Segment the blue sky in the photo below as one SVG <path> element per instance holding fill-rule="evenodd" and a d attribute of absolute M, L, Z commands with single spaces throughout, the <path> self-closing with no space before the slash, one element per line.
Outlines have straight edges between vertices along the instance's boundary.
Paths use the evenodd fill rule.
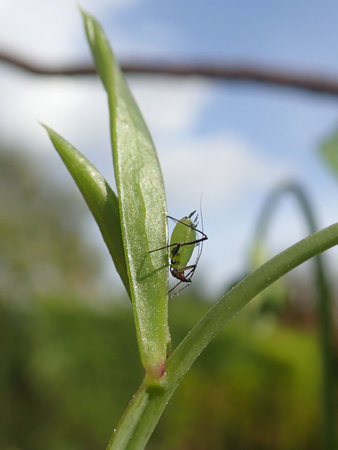
<path fill-rule="evenodd" d="M 318 212 L 321 226 L 329 225 L 338 218 L 337 198 L 338 183 L 318 158 L 317 150 L 318 142 L 335 127 L 338 121 L 337 98 L 248 84 L 212 82 L 198 78 L 152 78 L 131 76 L 128 80 L 149 126 L 158 150 L 168 194 L 168 209 L 171 216 L 180 217 L 199 207 L 199 200 L 202 192 L 204 224 L 209 240 L 205 245 L 197 274 L 208 292 L 216 292 L 243 268 L 250 239 L 259 210 L 268 191 L 284 180 L 297 179 L 309 193 Z M 225 1 L 83 0 L 80 5 L 96 16 L 105 29 L 119 60 L 135 59 L 258 63 L 278 68 L 338 76 L 337 35 L 338 5 L 335 1 L 259 2 Z M 37 123 L 38 118 L 62 134 L 87 155 L 111 182 L 112 174 L 105 95 L 97 79 L 37 78 L 0 65 L 0 131 L 3 139 L 11 145 L 26 142 L 33 157 L 52 165 L 54 174 L 74 189 L 65 171 Z M 46 0 L 2 0 L 0 4 L 0 46 L 36 61 L 52 64 L 88 61 L 89 55 L 76 2 L 71 0 L 50 1 Z M 291 201 L 279 216 L 271 244 L 275 250 L 292 243 L 306 232 Z M 89 221 L 88 234 L 104 249 L 93 223 Z M 337 262 L 337 253 L 331 252 L 333 260 Z M 111 262 L 106 254 L 108 273 Z"/>
<path fill-rule="evenodd" d="M 241 61 L 259 61 L 263 63 L 275 63 L 300 69 L 329 70 L 337 69 L 337 61 L 334 57 L 337 20 L 337 5 L 335 1 L 321 3 L 317 1 L 275 2 L 267 1 L 187 1 L 175 0 L 169 1 L 136 1 L 133 8 L 120 10 L 117 15 L 104 17 L 103 22 L 109 27 L 110 22 L 118 26 L 118 32 L 129 29 L 129 36 L 136 41 L 141 38 L 140 46 L 150 44 L 149 53 L 161 57 L 173 57 L 195 59 L 211 59 L 228 58 Z M 137 44 L 127 49 L 136 57 L 138 48 Z M 114 30 L 112 26 L 111 37 L 114 38 Z M 163 48 L 169 53 L 163 55 Z M 153 41 L 157 45 L 152 48 Z"/>

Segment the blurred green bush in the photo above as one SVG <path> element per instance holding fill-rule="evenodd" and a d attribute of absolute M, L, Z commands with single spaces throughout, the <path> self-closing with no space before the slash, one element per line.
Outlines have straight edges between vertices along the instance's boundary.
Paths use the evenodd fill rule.
<path fill-rule="evenodd" d="M 40 300 L 28 309 L 15 311 L 2 303 L 0 317 L 1 351 L 0 382 L 1 411 L 0 448 L 34 450 L 46 449 L 59 450 L 96 449 L 105 448 L 112 429 L 142 378 L 142 369 L 138 359 L 131 314 L 128 308 L 114 308 L 98 311 L 83 305 L 71 298 Z M 280 326 L 269 329 L 236 319 L 207 349 L 182 384 L 165 412 L 149 445 L 150 449 L 306 449 L 318 449 L 321 425 L 319 392 L 320 376 L 320 364 L 315 336 L 311 333 Z M 180 300 L 171 305 L 172 329 L 174 341 L 186 332 L 205 307 L 197 302 Z"/>
<path fill-rule="evenodd" d="M 4 297 L 13 301 L 24 303 L 32 297 L 47 295 L 51 292 L 61 294 L 70 292 L 85 297 L 97 290 L 101 264 L 101 259 L 97 250 L 85 237 L 82 231 L 87 211 L 86 205 L 78 195 L 74 195 L 58 181 L 50 175 L 50 170 L 44 170 L 47 162 L 42 159 L 41 164 L 37 156 L 37 161 L 29 160 L 27 155 L 22 150 L 5 148 L 0 146 L 0 291 Z"/>

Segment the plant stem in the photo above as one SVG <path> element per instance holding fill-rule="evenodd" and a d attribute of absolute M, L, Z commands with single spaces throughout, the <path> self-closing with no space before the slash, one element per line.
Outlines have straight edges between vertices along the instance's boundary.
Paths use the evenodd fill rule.
<path fill-rule="evenodd" d="M 127 408 L 117 428 L 108 445 L 107 450 L 138 450 L 144 448 L 166 405 L 176 389 L 180 381 L 203 350 L 229 320 L 233 317 L 254 297 L 279 278 L 299 265 L 316 255 L 338 244 L 338 222 L 300 241 L 274 257 L 242 280 L 222 297 L 195 326 L 181 342 L 168 359 L 162 387 L 156 388 L 146 388 L 145 383 L 140 387 Z"/>
<path fill-rule="evenodd" d="M 319 334 L 321 357 L 322 355 L 322 397 L 323 419 L 323 449 L 332 450 L 336 449 L 335 442 L 335 418 L 334 395 L 334 381 L 332 332 L 331 309 L 331 297 L 329 285 L 324 267 L 323 256 L 319 253 L 314 257 L 314 266 L 317 292 L 318 297 Z M 263 207 L 257 224 L 255 242 L 262 242 L 265 238 L 273 216 L 281 198 L 288 194 L 293 195 L 298 202 L 303 214 L 310 233 L 316 233 L 317 226 L 313 210 L 307 197 L 303 189 L 297 183 L 289 183 L 272 190 Z"/>

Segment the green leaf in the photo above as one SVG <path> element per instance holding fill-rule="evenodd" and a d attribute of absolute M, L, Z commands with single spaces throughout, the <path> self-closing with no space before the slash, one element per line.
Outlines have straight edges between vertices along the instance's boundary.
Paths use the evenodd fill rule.
<path fill-rule="evenodd" d="M 164 250 L 148 254 L 149 250 L 161 247 L 167 243 L 167 225 L 165 191 L 161 172 L 156 152 L 149 132 L 137 105 L 125 81 L 104 33 L 97 21 L 87 14 L 83 13 L 84 21 L 87 37 L 99 75 L 107 92 L 110 116 L 110 123 L 114 165 L 121 220 L 122 235 L 125 251 L 136 327 L 141 359 L 146 370 L 149 382 L 157 380 L 164 374 L 168 343 L 169 343 L 168 310 L 168 252 Z"/>
<path fill-rule="evenodd" d="M 83 196 L 99 227 L 105 242 L 111 255 L 116 268 L 128 293 L 129 293 L 129 283 L 122 241 L 118 201 L 116 196 L 106 181 L 93 165 L 75 148 L 68 142 L 50 128 L 42 124 L 46 130 L 53 144 L 69 171 Z"/>
<path fill-rule="evenodd" d="M 323 142 L 320 146 L 320 152 L 322 156 L 326 162 L 335 173 L 337 176 L 338 174 L 338 130 L 337 130 Z"/>

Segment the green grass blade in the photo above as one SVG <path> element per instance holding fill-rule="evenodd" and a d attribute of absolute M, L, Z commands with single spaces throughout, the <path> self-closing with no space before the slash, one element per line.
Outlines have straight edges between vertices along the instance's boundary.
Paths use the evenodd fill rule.
<path fill-rule="evenodd" d="M 92 164 L 75 148 L 68 142 L 47 126 L 43 125 L 47 132 L 53 144 L 73 178 L 84 198 L 98 225 L 112 258 L 116 268 L 128 293 L 129 293 L 129 284 L 125 259 L 122 241 L 118 203 L 117 197 L 106 181 Z"/>
<path fill-rule="evenodd" d="M 141 358 L 150 381 L 161 377 L 164 372 L 169 337 L 167 304 L 168 300 L 168 256 L 165 250 L 148 254 L 149 250 L 163 246 L 167 241 L 167 225 L 165 191 L 161 172 L 156 152 L 151 137 L 136 103 L 125 81 L 104 33 L 97 21 L 83 12 L 84 21 L 87 37 L 97 69 L 108 95 L 111 135 L 115 174 L 118 193 L 122 233 L 127 263 L 136 328 Z"/>

